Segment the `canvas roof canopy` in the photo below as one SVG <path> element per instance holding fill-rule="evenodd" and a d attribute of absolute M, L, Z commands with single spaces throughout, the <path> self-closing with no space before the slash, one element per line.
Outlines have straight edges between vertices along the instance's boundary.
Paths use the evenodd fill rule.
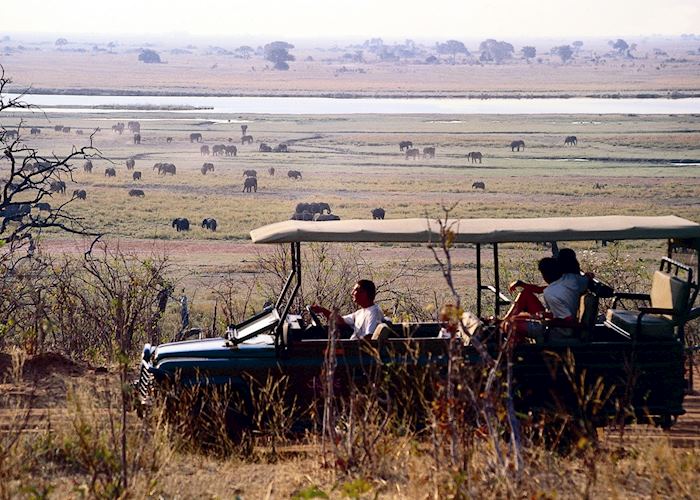
<path fill-rule="evenodd" d="M 473 243 L 536 242 L 557 241 L 651 239 L 690 239 L 700 240 L 700 224 L 675 216 L 609 216 L 573 217 L 451 219 L 446 224 L 454 234 L 454 243 Z M 423 218 L 377 220 L 361 219 L 334 221 L 286 221 L 263 226 L 250 232 L 253 243 L 328 242 L 394 242 L 417 243 L 438 242 L 440 238 L 440 226 L 436 220 Z"/>

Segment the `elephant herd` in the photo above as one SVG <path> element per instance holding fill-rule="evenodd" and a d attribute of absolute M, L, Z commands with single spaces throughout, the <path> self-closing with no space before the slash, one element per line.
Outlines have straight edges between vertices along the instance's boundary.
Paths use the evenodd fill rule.
<path fill-rule="evenodd" d="M 331 221 L 340 220 L 340 217 L 331 213 L 331 208 L 329 204 L 324 202 L 314 202 L 310 203 L 298 203 L 295 208 L 295 211 L 290 218 L 290 220 L 317 221 Z"/>
<path fill-rule="evenodd" d="M 405 152 L 405 159 L 415 159 L 419 158 L 421 154 L 421 150 L 413 147 L 413 141 L 400 141 L 399 145 L 400 151 Z M 436 148 L 432 146 L 423 148 L 422 153 L 423 158 L 435 158 Z"/>
<path fill-rule="evenodd" d="M 190 227 L 190 221 L 186 218 L 176 218 L 171 222 L 171 227 L 175 228 L 177 232 L 185 231 L 189 231 Z M 216 219 L 212 218 L 204 218 L 201 224 L 202 228 L 215 232 L 218 226 Z"/>

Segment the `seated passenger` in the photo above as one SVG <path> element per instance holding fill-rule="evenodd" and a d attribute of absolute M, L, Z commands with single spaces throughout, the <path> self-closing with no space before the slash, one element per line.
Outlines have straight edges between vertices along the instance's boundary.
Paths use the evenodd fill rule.
<path fill-rule="evenodd" d="M 353 313 L 336 317 L 336 325 L 342 329 L 352 328 L 352 334 L 350 339 L 360 339 L 369 335 L 371 337 L 378 325 L 383 321 L 384 317 L 383 313 L 378 305 L 374 303 L 376 292 L 375 284 L 369 280 L 359 280 L 352 289 L 352 300 L 360 308 Z M 328 320 L 331 315 L 331 311 L 319 305 L 311 305 L 312 312 L 323 314 Z"/>

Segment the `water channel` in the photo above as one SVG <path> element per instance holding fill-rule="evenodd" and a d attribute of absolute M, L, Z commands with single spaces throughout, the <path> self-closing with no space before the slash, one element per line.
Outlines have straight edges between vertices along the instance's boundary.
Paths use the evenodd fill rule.
<path fill-rule="evenodd" d="M 441 114 L 445 115 L 478 114 L 700 114 L 700 98 L 683 98 L 679 99 L 661 98 L 627 98 L 621 99 L 599 98 L 524 98 L 520 99 L 500 98 L 478 99 L 472 98 L 353 98 L 297 97 L 217 97 L 195 96 L 114 96 L 29 94 L 22 97 L 25 102 L 38 106 L 46 113 L 104 113 L 109 114 L 129 112 L 148 113 L 165 112 L 191 114 L 282 114 L 305 115 L 364 114 Z M 186 106 L 192 109 L 167 109 L 168 107 L 181 108 Z M 17 97 L 9 93 L 7 97 Z M 142 109 L 149 106 L 155 109 Z"/>

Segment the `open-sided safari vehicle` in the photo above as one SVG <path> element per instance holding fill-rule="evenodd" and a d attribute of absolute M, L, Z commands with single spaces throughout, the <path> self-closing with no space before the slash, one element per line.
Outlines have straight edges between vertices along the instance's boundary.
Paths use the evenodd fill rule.
<path fill-rule="evenodd" d="M 683 398 L 689 386 L 684 326 L 690 320 L 700 316 L 700 308 L 693 307 L 698 294 L 696 266 L 700 241 L 700 225 L 674 216 L 655 217 L 607 216 L 593 217 L 510 219 L 465 219 L 449 221 L 453 241 L 476 253 L 477 315 L 487 306 L 498 315 L 508 300 L 499 288 L 499 246 L 506 243 L 600 240 L 668 240 L 668 254 L 662 258 L 646 295 L 618 293 L 599 283 L 581 297 L 578 326 L 570 331 L 568 338 L 554 340 L 545 333 L 530 342 L 515 346 L 513 354 L 516 406 L 524 412 L 575 402 L 575 394 L 561 366 L 551 360 L 571 359 L 577 375 L 585 374 L 588 380 L 602 380 L 610 395 L 596 414 L 596 425 L 602 425 L 625 408 L 626 417 L 670 426 L 683 411 Z M 242 323 L 230 326 L 224 337 L 145 346 L 137 385 L 141 404 L 148 405 L 155 391 L 167 387 L 169 391 L 184 387 L 229 385 L 233 399 L 250 401 L 250 379 L 264 380 L 268 376 L 286 375 L 293 393 L 306 400 L 318 394 L 318 383 L 330 340 L 315 316 L 308 325 L 290 311 L 301 282 L 301 243 L 309 242 L 435 243 L 441 239 L 440 224 L 424 219 L 398 220 L 354 220 L 323 222 L 287 221 L 265 226 L 250 232 L 255 244 L 289 244 L 291 248 L 291 271 L 275 304 Z M 373 340 L 334 339 L 338 365 L 347 368 L 336 373 L 362 375 L 356 368 L 400 362 L 446 364 L 449 340 L 439 337 L 439 323 L 391 325 L 394 335 Z M 482 254 L 487 249 L 493 252 L 494 283 L 483 283 Z M 672 259 L 675 248 L 693 252 L 694 266 L 687 266 Z M 465 360 L 478 366 L 480 355 L 468 341 L 461 349 Z M 612 309 L 598 311 L 600 295 L 615 299 Z M 647 305 L 626 311 L 622 305 L 630 301 L 647 300 Z M 491 343 L 491 350 L 503 344 Z M 405 356 L 409 351 L 420 355 Z"/>

